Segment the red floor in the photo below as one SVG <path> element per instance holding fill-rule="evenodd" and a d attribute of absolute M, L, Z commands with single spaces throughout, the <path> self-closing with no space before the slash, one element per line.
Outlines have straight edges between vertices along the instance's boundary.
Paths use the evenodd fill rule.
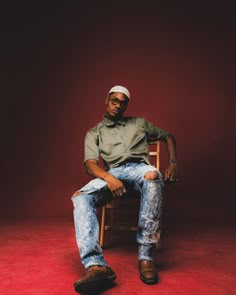
<path fill-rule="evenodd" d="M 109 234 L 108 239 L 109 248 L 104 251 L 105 257 L 117 274 L 116 286 L 102 293 L 108 295 L 115 294 L 130 295 L 143 294 L 174 295 L 231 295 L 236 294 L 236 236 L 233 227 L 216 225 L 198 226 L 194 224 L 182 225 L 170 225 L 164 233 L 162 240 L 162 251 L 156 255 L 160 278 L 159 284 L 152 286 L 145 285 L 139 280 L 137 268 L 136 247 L 133 234 L 129 236 L 125 235 Z M 83 274 L 83 268 L 80 262 L 74 235 L 73 219 L 60 219 L 8 221 L 1 222 L 0 233 L 0 289 L 2 295 L 46 295 L 51 294 L 64 295 L 77 294 L 73 289 L 73 282 Z M 123 237 L 125 242 L 121 243 Z"/>

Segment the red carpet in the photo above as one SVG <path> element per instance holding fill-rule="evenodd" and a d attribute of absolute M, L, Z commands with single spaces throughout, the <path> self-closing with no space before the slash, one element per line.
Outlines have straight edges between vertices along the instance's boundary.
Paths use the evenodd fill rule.
<path fill-rule="evenodd" d="M 167 229 L 162 239 L 162 251 L 156 255 L 160 278 L 159 284 L 152 286 L 145 285 L 139 280 L 137 268 L 136 247 L 133 234 L 129 239 L 127 235 L 110 234 L 108 239 L 109 247 L 104 253 L 106 259 L 117 274 L 116 286 L 103 292 L 104 295 L 119 294 L 131 295 L 142 294 L 177 295 L 231 295 L 236 294 L 235 278 L 236 274 L 236 238 L 234 230 L 228 226 L 223 227 L 215 226 L 184 225 L 180 224 Z M 0 286 L 1 294 L 6 295 L 44 295 L 77 294 L 73 288 L 73 282 L 83 274 L 83 268 L 80 262 L 75 241 L 73 221 L 69 219 L 60 219 L 8 221 L 1 222 L 0 250 L 0 275 L 1 281 Z M 123 246 L 120 238 L 124 238 Z"/>

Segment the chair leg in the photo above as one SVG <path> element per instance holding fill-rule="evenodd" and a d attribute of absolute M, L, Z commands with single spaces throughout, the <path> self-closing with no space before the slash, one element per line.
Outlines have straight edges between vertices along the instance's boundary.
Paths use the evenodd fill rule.
<path fill-rule="evenodd" d="M 104 247 L 105 235 L 105 231 L 106 215 L 106 206 L 105 204 L 102 208 L 101 218 L 100 231 L 99 239 L 99 243 L 101 247 Z M 158 237 L 156 245 L 155 244 L 156 251 L 160 251 L 161 247 L 161 230 L 162 229 L 158 230 L 157 235 Z M 111 215 L 111 221 L 112 219 L 113 215 L 112 217 Z"/>
<path fill-rule="evenodd" d="M 105 246 L 104 245 L 105 233 L 105 225 L 106 211 L 106 207 L 105 204 L 102 208 L 101 222 L 100 229 L 100 233 L 99 242 L 101 247 Z"/>

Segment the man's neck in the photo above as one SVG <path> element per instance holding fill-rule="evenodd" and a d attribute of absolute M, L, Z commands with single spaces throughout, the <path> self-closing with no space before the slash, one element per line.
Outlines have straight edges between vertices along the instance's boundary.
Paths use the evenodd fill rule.
<path fill-rule="evenodd" d="M 120 120 L 123 116 L 115 117 L 113 117 L 106 113 L 104 116 L 106 118 L 114 122 L 116 122 Z"/>

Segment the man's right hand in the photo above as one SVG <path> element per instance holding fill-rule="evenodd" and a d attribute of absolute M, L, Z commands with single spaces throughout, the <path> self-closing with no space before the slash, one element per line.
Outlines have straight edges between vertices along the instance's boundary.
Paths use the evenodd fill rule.
<path fill-rule="evenodd" d="M 118 179 L 112 175 L 110 174 L 109 174 L 104 177 L 104 181 L 106 181 L 109 189 L 112 192 L 113 196 L 113 197 L 117 197 L 122 196 L 125 192 L 126 194 L 126 190 L 123 183 Z"/>
<path fill-rule="evenodd" d="M 115 197 L 122 196 L 125 192 L 126 194 L 126 190 L 122 182 L 111 174 L 110 174 L 103 169 L 104 168 L 99 167 L 97 161 L 94 159 L 90 159 L 85 162 L 85 165 L 87 169 L 88 174 L 92 175 L 91 176 L 100 178 L 106 181 L 108 187 L 111 192 L 112 192 L 114 198 Z"/>

